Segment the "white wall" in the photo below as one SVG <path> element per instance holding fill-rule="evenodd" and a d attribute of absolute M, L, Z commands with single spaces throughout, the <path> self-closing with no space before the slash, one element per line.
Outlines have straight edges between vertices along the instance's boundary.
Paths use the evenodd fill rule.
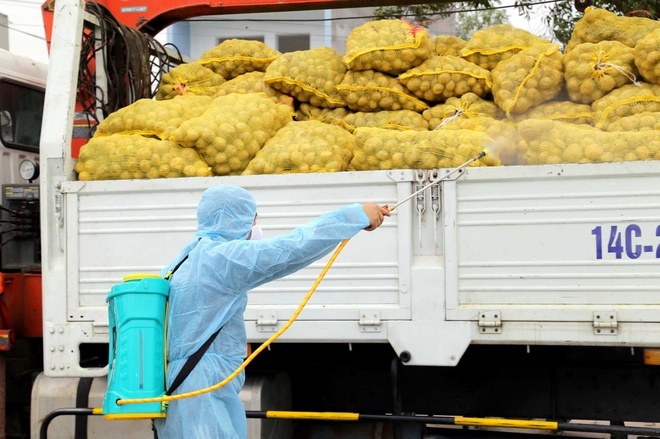
<path fill-rule="evenodd" d="M 190 21 L 190 56 L 195 59 L 199 58 L 202 53 L 217 46 L 219 38 L 245 38 L 259 36 L 263 36 L 265 45 L 278 50 L 277 35 L 296 34 L 310 34 L 310 48 L 327 45 L 327 39 L 330 35 L 324 23 L 324 10 L 316 11 L 301 11 L 281 13 L 251 14 L 228 15 L 213 17 L 199 17 L 205 19 L 220 20 L 218 21 Z"/>
<path fill-rule="evenodd" d="M 346 39 L 351 30 L 371 19 L 373 8 L 346 8 L 346 9 L 305 11 L 276 13 L 230 15 L 211 17 L 200 17 L 201 22 L 192 20 L 186 25 L 176 25 L 164 30 L 158 38 L 160 41 L 177 42 L 185 41 L 184 45 L 189 43 L 182 33 L 189 33 L 190 50 L 187 54 L 198 60 L 202 53 L 215 47 L 220 38 L 245 38 L 259 36 L 264 37 L 264 42 L 271 48 L 278 49 L 277 36 L 289 34 L 310 34 L 310 48 L 322 46 L 331 46 L 341 54 L 345 54 Z M 455 33 L 455 18 L 445 20 L 430 25 L 429 32 L 434 35 Z M 186 52 L 186 47 L 179 47 L 182 51 Z"/>

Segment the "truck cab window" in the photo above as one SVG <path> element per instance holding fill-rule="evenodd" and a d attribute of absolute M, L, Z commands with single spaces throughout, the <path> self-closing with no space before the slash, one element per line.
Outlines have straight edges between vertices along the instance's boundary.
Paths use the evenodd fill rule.
<path fill-rule="evenodd" d="M 0 140 L 5 147 L 34 152 L 38 152 L 41 129 L 44 100 L 44 91 L 21 84 L 8 81 L 0 81 Z"/>

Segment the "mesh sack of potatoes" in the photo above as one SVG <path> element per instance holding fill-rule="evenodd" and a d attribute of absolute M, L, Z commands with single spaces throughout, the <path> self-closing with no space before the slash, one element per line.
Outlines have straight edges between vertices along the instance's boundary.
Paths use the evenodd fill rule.
<path fill-rule="evenodd" d="M 224 96 L 233 93 L 256 93 L 263 92 L 276 103 L 289 103 L 293 106 L 293 99 L 289 96 L 275 89 L 264 82 L 265 72 L 253 71 L 255 72 L 249 72 L 227 81 L 220 87 L 214 97 Z"/>
<path fill-rule="evenodd" d="M 346 170 L 352 157 L 355 143 L 354 137 L 350 133 L 338 126 L 324 123 L 319 121 L 311 120 L 309 121 L 293 122 L 281 129 L 270 139 L 250 162 L 243 173 L 244 175 L 322 172 L 337 172 Z"/>
<path fill-rule="evenodd" d="M 351 71 L 374 70 L 393 75 L 397 75 L 421 63 L 431 55 L 428 33 L 426 29 L 420 26 L 413 25 L 403 20 L 390 19 L 384 20 L 370 21 L 351 30 L 346 40 L 346 54 L 342 59 Z"/>
<path fill-rule="evenodd" d="M 548 41 L 525 30 L 506 24 L 497 24 L 481 30 L 476 31 L 461 51 L 460 56 L 484 69 L 492 70 L 497 66 L 499 62 L 507 59 L 519 52 L 535 45 L 548 42 Z"/>
<path fill-rule="evenodd" d="M 583 16 L 576 22 L 569 42 L 564 49 L 564 53 L 566 54 L 573 50 L 578 44 L 585 43 L 597 43 L 603 41 L 617 41 L 634 48 L 637 42 L 653 31 L 660 28 L 660 22 L 646 18 L 640 17 L 619 16 L 604 9 L 588 7 L 585 11 Z"/>
<path fill-rule="evenodd" d="M 559 51 L 557 45 L 545 43 L 536 45 L 521 51 L 509 58 L 500 62 L 496 68 L 491 71 L 493 84 L 492 94 L 495 102 L 507 115 L 524 113 L 531 108 L 544 102 L 554 99 L 563 89 L 563 70 L 562 55 Z"/>
<path fill-rule="evenodd" d="M 396 111 L 364 112 L 359 112 L 348 114 L 341 120 L 341 126 L 352 132 L 359 127 L 377 127 L 386 129 L 409 130 L 428 130 L 428 123 L 419 112 L 408 110 L 398 110 Z"/>
<path fill-rule="evenodd" d="M 619 132 L 606 132 L 587 125 L 579 125 L 547 120 L 530 120 L 518 123 L 518 130 L 521 135 L 528 145 L 527 160 L 529 164 L 588 163 L 660 159 L 660 136 L 655 132 L 648 131 L 636 132 L 626 132 L 624 136 Z"/>
<path fill-rule="evenodd" d="M 213 96 L 221 85 L 225 82 L 225 79 L 211 70 L 197 63 L 186 63 L 173 68 L 162 76 L 155 98 L 158 100 L 166 100 L 182 95 L 190 95 Z"/>
<path fill-rule="evenodd" d="M 614 89 L 637 80 L 637 70 L 633 53 L 633 49 L 617 41 L 603 41 L 598 43 L 583 43 L 575 46 L 573 50 L 566 54 L 563 58 L 565 85 L 570 99 L 578 103 L 589 104 L 602 97 Z"/>
<path fill-rule="evenodd" d="M 295 113 L 295 120 L 300 121 L 315 120 L 326 123 L 335 124 L 340 124 L 342 119 L 353 112 L 344 107 L 336 108 L 323 108 L 315 107 L 308 103 L 301 103 Z"/>
<path fill-rule="evenodd" d="M 660 131 L 660 112 L 643 112 L 641 113 L 621 118 L 607 126 L 606 131 L 610 132 L 631 131 Z"/>
<path fill-rule="evenodd" d="M 276 104 L 263 93 L 239 94 L 236 93 L 215 98 L 212 105 L 201 116 L 187 120 L 178 128 L 172 132 L 171 140 L 183 146 L 195 148 L 210 167 L 215 175 L 233 175 L 240 174 L 269 138 L 288 123 L 292 121 L 293 113 L 291 106 L 284 104 Z"/>
<path fill-rule="evenodd" d="M 318 107 L 334 108 L 346 106 L 337 89 L 346 74 L 346 67 L 342 60 L 342 56 L 335 49 L 328 47 L 319 47 L 308 50 L 289 52 L 282 55 L 267 68 L 264 80 L 266 84 L 286 94 L 296 98 L 299 102 L 306 102 Z"/>
<path fill-rule="evenodd" d="M 197 62 L 209 68 L 226 79 L 231 79 L 252 71 L 265 71 L 270 64 L 282 54 L 280 52 L 271 48 L 264 43 L 256 40 L 228 39 L 211 49 L 204 52 Z"/>
<path fill-rule="evenodd" d="M 580 104 L 566 100 L 564 101 L 556 101 L 548 102 L 538 105 L 521 115 L 515 115 L 510 118 L 514 121 L 518 122 L 529 119 L 553 120 L 578 124 L 591 124 L 593 120 L 594 116 L 591 105 L 585 104 Z"/>
<path fill-rule="evenodd" d="M 423 118 L 428 121 L 429 129 L 435 129 L 441 125 L 457 118 L 486 117 L 500 119 L 504 117 L 503 111 L 494 103 L 483 99 L 472 93 L 468 93 L 458 98 L 450 98 L 443 104 L 436 105 L 426 110 L 422 114 Z"/>
<path fill-rule="evenodd" d="M 345 104 L 352 110 L 367 112 L 406 110 L 421 112 L 429 106 L 411 94 L 396 78 L 386 74 L 372 70 L 365 71 L 347 71 L 341 83 L 336 87 Z"/>
<path fill-rule="evenodd" d="M 602 98 L 592 103 L 591 106 L 594 113 L 593 125 L 598 128 L 605 130 L 613 122 L 621 118 L 644 112 L 660 112 L 660 85 L 641 83 L 639 85 L 629 84 L 614 90 Z"/>
<path fill-rule="evenodd" d="M 212 175 L 208 166 L 195 150 L 182 147 L 168 140 L 160 140 L 135 134 L 113 134 L 108 136 L 93 138 L 81 148 L 78 160 L 75 167 L 79 180 L 98 180 L 193 177 L 203 177 Z"/>
<path fill-rule="evenodd" d="M 354 154 L 349 167 L 357 171 L 372 170 L 453 168 L 460 165 L 478 154 L 493 143 L 492 139 L 482 132 L 466 130 L 446 131 L 417 131 L 411 130 L 399 131 L 380 128 L 363 127 L 356 129 L 354 136 L 356 143 Z M 498 158 L 490 154 L 480 160 L 474 162 L 469 166 L 484 166 L 501 165 Z"/>
<path fill-rule="evenodd" d="M 430 56 L 437 55 L 443 56 L 447 55 L 456 56 L 460 56 L 462 50 L 467 43 L 467 41 L 459 37 L 451 35 L 441 35 L 437 36 L 429 37 Z"/>
<path fill-rule="evenodd" d="M 399 76 L 399 81 L 418 98 L 431 102 L 443 102 L 452 97 L 459 97 L 467 93 L 473 93 L 483 98 L 490 92 L 492 85 L 490 71 L 482 68 L 457 56 L 446 55 L 448 56 L 433 56 L 426 60 L 422 64 L 407 71 Z"/>
<path fill-rule="evenodd" d="M 645 81 L 654 84 L 660 84 L 660 29 L 656 29 L 638 41 L 633 50 L 635 64 Z"/>
<path fill-rule="evenodd" d="M 506 121 L 502 121 L 487 117 L 473 117 L 471 118 L 457 118 L 448 123 L 438 127 L 437 130 L 468 130 L 482 132 L 489 136 L 493 141 L 488 147 L 490 152 L 495 152 L 502 165 L 521 165 L 526 164 L 527 145 L 520 136 L 514 123 Z"/>
<path fill-rule="evenodd" d="M 171 132 L 188 119 L 200 116 L 211 104 L 214 100 L 210 96 L 182 95 L 167 100 L 161 101 L 146 98 L 140 99 L 131 104 L 112 113 L 105 119 L 98 124 L 94 137 L 98 137 L 113 134 L 138 134 L 157 137 L 161 139 L 168 139 Z"/>

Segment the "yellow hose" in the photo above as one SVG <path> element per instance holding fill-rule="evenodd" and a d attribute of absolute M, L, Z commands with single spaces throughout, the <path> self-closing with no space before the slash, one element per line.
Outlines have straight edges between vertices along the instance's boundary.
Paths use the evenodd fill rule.
<path fill-rule="evenodd" d="M 117 405 L 150 403 L 159 402 L 165 402 L 192 397 L 211 392 L 224 386 L 240 374 L 253 359 L 290 327 L 302 311 L 316 290 L 318 286 L 334 262 L 349 240 L 349 238 L 341 242 L 329 260 L 305 297 L 296 310 L 284 326 L 263 343 L 260 347 L 250 354 L 236 370 L 222 381 L 212 386 L 195 391 L 173 395 L 165 395 L 161 397 L 126 399 L 120 399 L 116 401 Z M 434 184 L 438 182 L 473 162 L 482 158 L 489 153 L 485 148 L 482 152 L 476 155 L 438 180 L 431 183 Z M 411 196 L 392 206 L 383 206 L 390 210 L 390 212 L 395 210 L 398 206 L 409 200 Z M 429 185 L 422 189 L 426 189 Z"/>
<path fill-rule="evenodd" d="M 349 240 L 349 238 L 341 242 L 333 254 L 330 258 L 307 294 L 296 310 L 284 326 L 275 333 L 250 355 L 244 361 L 233 373 L 220 382 L 212 386 L 198 390 L 181 394 L 150 398 L 120 399 L 116 401 L 117 405 L 150 403 L 157 402 L 165 402 L 187 398 L 196 396 L 214 391 L 224 386 L 241 373 L 252 360 L 290 327 L 302 311 L 308 302 L 322 280 L 334 262 Z"/>

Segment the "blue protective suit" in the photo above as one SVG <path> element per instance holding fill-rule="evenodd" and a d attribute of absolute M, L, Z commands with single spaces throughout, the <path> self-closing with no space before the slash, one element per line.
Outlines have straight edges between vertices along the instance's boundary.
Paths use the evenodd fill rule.
<path fill-rule="evenodd" d="M 219 328 L 223 328 L 198 364 L 174 394 L 183 393 L 210 387 L 220 382 L 238 368 L 246 356 L 246 333 L 243 317 L 247 302 L 247 292 L 255 287 L 295 272 L 326 255 L 344 239 L 350 238 L 369 225 L 369 219 L 359 204 L 354 204 L 324 215 L 288 234 L 255 241 L 247 240 L 257 209 L 256 202 L 250 193 L 240 187 L 223 185 L 210 188 L 205 191 L 198 206 L 198 234 L 163 272 L 163 276 L 188 254 L 188 258 L 172 276 L 168 322 L 168 386 L 172 382 L 187 359 Z M 198 396 L 170 402 L 166 418 L 155 421 L 159 439 L 246 439 L 247 425 L 244 409 L 238 395 L 245 379 L 243 372 L 227 385 L 215 391 Z"/>

